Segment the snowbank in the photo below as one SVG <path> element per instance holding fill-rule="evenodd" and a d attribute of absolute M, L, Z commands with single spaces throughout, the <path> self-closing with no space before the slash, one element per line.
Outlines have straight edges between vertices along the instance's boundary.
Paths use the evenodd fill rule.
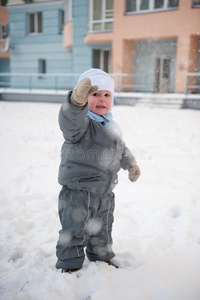
<path fill-rule="evenodd" d="M 200 300 L 200 152 L 200 111 L 190 110 L 118 106 L 114 108 L 114 115 L 121 127 L 126 143 L 135 155 L 143 173 L 137 183 L 128 182 L 126 171 L 120 171 L 119 184 L 115 190 L 116 198 L 115 220 L 113 232 L 115 260 L 122 268 L 116 269 L 103 263 L 89 263 L 87 258 L 78 279 L 76 274 L 62 274 L 55 269 L 55 248 L 60 227 L 57 211 L 57 198 L 60 188 L 57 182 L 57 174 L 60 157 L 60 149 L 63 139 L 56 122 L 60 104 L 0 102 L 0 202 L 1 206 L 0 217 L 0 234 L 1 240 L 0 251 L 0 299 L 5 300 L 9 299 L 36 300 L 52 300 L 56 299 L 79 300 L 87 299 L 98 300 L 133 300 Z"/>

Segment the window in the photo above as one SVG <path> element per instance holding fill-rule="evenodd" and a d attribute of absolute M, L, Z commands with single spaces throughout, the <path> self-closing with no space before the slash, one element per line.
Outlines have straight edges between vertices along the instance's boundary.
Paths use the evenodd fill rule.
<path fill-rule="evenodd" d="M 200 0 L 193 0 L 192 2 L 192 6 L 195 7 L 200 7 Z"/>
<path fill-rule="evenodd" d="M 149 0 L 142 0 L 140 4 L 140 10 L 148 10 L 149 8 Z"/>
<path fill-rule="evenodd" d="M 40 75 L 41 74 L 45 74 L 46 72 L 46 60 L 44 59 L 39 59 L 38 70 Z M 42 75 L 38 77 L 41 79 L 44 78 L 44 75 Z"/>
<path fill-rule="evenodd" d="M 4 39 L 8 37 L 8 24 L 4 25 L 6 24 L 0 24 L 0 39 Z"/>
<path fill-rule="evenodd" d="M 112 30 L 113 22 L 113 0 L 90 0 L 90 31 L 99 31 Z"/>
<path fill-rule="evenodd" d="M 0 0 L 0 6 L 6 6 L 8 1 L 6 0 Z"/>
<path fill-rule="evenodd" d="M 29 14 L 29 19 L 28 17 L 29 23 L 29 34 L 37 34 L 42 33 L 42 12 L 36 12 L 38 13 L 33 13 Z"/>
<path fill-rule="evenodd" d="M 172 8 L 177 8 L 179 0 L 126 0 L 126 12 L 134 12 L 136 13 L 146 11 L 155 11 L 159 9 L 160 10 L 164 10 Z"/>
<path fill-rule="evenodd" d="M 167 3 L 167 8 L 174 8 L 178 7 L 179 1 L 180 0 L 168 0 Z"/>
<path fill-rule="evenodd" d="M 110 72 L 111 68 L 111 55 L 110 50 L 104 49 L 94 49 L 93 52 L 93 63 L 92 67 L 94 68 L 98 68 L 103 70 L 108 73 Z"/>
<path fill-rule="evenodd" d="M 170 76 L 170 59 L 163 59 L 163 78 L 167 78 L 167 80 Z"/>
<path fill-rule="evenodd" d="M 65 11 L 63 10 L 59 10 L 59 33 L 62 33 L 63 31 L 63 27 L 65 23 Z"/>
<path fill-rule="evenodd" d="M 155 9 L 164 8 L 164 0 L 155 0 L 154 7 Z"/>
<path fill-rule="evenodd" d="M 126 12 L 132 12 L 136 11 L 136 0 L 127 0 L 126 3 Z"/>

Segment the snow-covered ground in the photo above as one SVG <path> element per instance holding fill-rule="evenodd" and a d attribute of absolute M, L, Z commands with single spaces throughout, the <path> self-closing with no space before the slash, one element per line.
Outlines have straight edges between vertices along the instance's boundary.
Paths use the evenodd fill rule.
<path fill-rule="evenodd" d="M 116 256 L 115 260 L 122 268 L 116 269 L 103 263 L 89 263 L 87 258 L 78 279 L 76 274 L 61 274 L 55 267 L 55 248 L 60 227 L 57 211 L 57 198 L 60 188 L 57 182 L 57 176 L 60 157 L 60 149 L 63 139 L 57 123 L 59 104 L 35 103 L 0 102 L 0 250 L 0 299 L 5 300 L 19 299 L 26 300 L 82 300 L 86 299 L 99 300 L 200 300 L 200 111 L 169 108 L 115 106 L 113 113 L 121 127 L 126 143 L 135 155 L 142 172 L 140 179 L 135 183 L 129 182 L 125 171 L 119 172 L 119 184 L 115 190 L 116 198 L 115 220 L 113 229 L 114 249 Z"/>

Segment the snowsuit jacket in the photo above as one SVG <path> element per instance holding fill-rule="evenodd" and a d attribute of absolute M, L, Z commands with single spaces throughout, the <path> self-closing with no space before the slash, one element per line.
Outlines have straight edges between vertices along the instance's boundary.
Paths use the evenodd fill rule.
<path fill-rule="evenodd" d="M 78 107 L 71 104 L 70 100 L 71 92 L 69 92 L 66 99 L 59 112 L 59 121 L 60 129 L 62 130 L 65 141 L 62 147 L 61 156 L 61 164 L 60 162 L 58 181 L 62 186 L 66 186 L 70 189 L 83 190 L 99 196 L 103 196 L 113 190 L 117 182 L 117 173 L 122 168 L 125 170 L 129 168 L 134 163 L 135 159 L 134 157 L 118 135 L 101 124 L 95 121 L 87 116 L 88 110 L 88 105 L 82 107 Z"/>

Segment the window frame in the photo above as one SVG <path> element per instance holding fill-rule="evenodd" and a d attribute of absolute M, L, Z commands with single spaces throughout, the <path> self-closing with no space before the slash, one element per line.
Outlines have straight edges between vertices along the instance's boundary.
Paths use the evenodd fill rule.
<path fill-rule="evenodd" d="M 108 32 L 113 30 L 114 13 L 114 9 L 106 10 L 106 1 L 108 0 L 101 0 L 102 2 L 102 8 L 101 15 L 101 19 L 97 20 L 93 20 L 93 5 L 95 0 L 90 0 L 89 3 L 89 31 L 92 32 L 97 32 L 108 31 Z M 94 30 L 93 26 L 96 24 L 100 24 L 101 29 Z M 112 28 L 110 29 L 106 29 L 106 24 L 108 23 L 112 23 Z M 107 14 L 111 16 L 110 18 L 106 18 L 106 16 Z"/>
<path fill-rule="evenodd" d="M 157 12 L 161 11 L 174 10 L 179 8 L 179 0 L 177 6 L 173 7 L 168 6 L 168 0 L 164 0 L 164 3 L 162 8 L 155 8 L 155 1 L 157 0 L 149 0 L 149 8 L 147 9 L 140 9 L 140 0 L 136 0 L 136 10 L 132 11 L 127 11 L 127 0 L 126 1 L 125 14 L 137 14 L 148 13 Z"/>
<path fill-rule="evenodd" d="M 37 11 L 39 12 L 28 13 L 28 35 L 39 35 L 43 33 L 43 15 L 42 11 Z M 35 31 L 31 32 L 31 16 L 33 16 L 34 24 L 33 23 L 34 30 Z M 39 14 L 41 14 L 41 32 L 38 30 L 40 30 L 39 21 Z"/>
<path fill-rule="evenodd" d="M 200 0 L 198 4 L 194 4 L 194 0 L 192 0 L 192 8 L 200 8 Z"/>

